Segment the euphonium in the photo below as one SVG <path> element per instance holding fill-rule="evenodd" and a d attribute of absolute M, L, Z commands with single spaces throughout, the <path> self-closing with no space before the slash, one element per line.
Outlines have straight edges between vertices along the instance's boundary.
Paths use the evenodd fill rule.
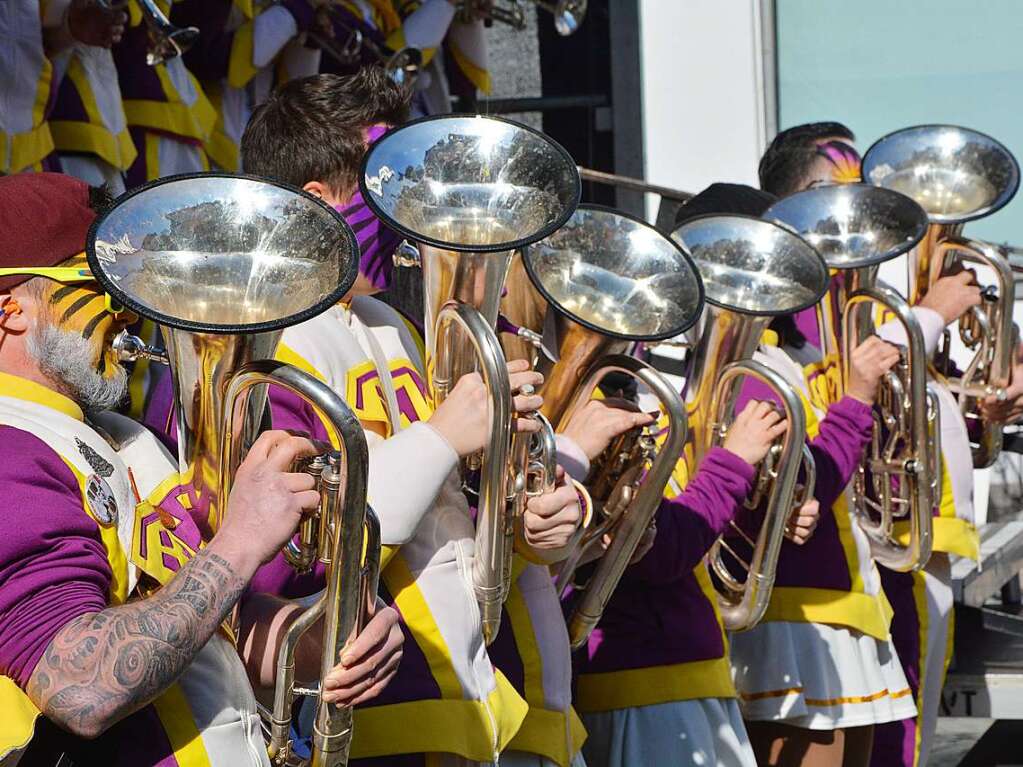
<path fill-rule="evenodd" d="M 679 227 L 671 236 L 685 247 L 695 261 L 703 281 L 706 301 L 699 337 L 691 351 L 686 386 L 690 433 L 687 455 L 690 471 L 695 469 L 709 449 L 722 441 L 732 420 L 740 385 L 747 376 L 769 387 L 780 402 L 789 427 L 759 467 L 753 495 L 746 504 L 754 508 L 767 498 L 763 521 L 755 539 L 733 522 L 734 532 L 746 540 L 753 551 L 747 563 L 722 536 L 709 553 L 711 567 L 720 582 L 719 604 L 724 627 L 734 631 L 749 629 L 760 620 L 769 602 L 785 529 L 792 511 L 812 497 L 815 477 L 814 461 L 806 448 L 805 413 L 799 395 L 777 372 L 751 359 L 771 318 L 800 311 L 818 302 L 828 287 L 827 267 L 813 248 L 794 233 L 766 221 L 732 214 L 696 217 Z M 748 576 L 740 581 L 725 560 L 726 553 Z M 798 484 L 800 467 L 806 469 L 801 493 Z"/>
<path fill-rule="evenodd" d="M 529 446 L 527 437 L 512 434 L 511 393 L 504 355 L 494 330 L 502 289 L 514 250 L 548 236 L 567 220 L 579 201 L 580 183 L 575 164 L 565 150 L 542 134 L 507 120 L 480 116 L 442 116 L 413 121 L 385 135 L 368 150 L 359 182 L 364 199 L 381 221 L 417 243 L 424 284 L 427 376 L 434 405 L 439 405 L 460 377 L 478 369 L 488 390 L 492 435 L 479 463 L 479 492 L 473 584 L 480 605 L 484 638 L 489 644 L 497 634 L 503 602 L 510 586 L 511 557 L 522 494 L 553 486 L 553 435 L 546 424 L 531 464 L 544 469 L 526 477 L 520 463 Z"/>
<path fill-rule="evenodd" d="M 874 310 L 881 309 L 901 325 L 905 336 L 899 362 L 880 382 L 872 440 L 852 484 L 852 510 L 870 542 L 872 558 L 889 569 L 904 571 L 922 568 L 930 558 L 934 509 L 940 501 L 941 475 L 939 410 L 936 398 L 927 388 L 927 360 L 921 328 L 907 301 L 889 286 L 877 282 L 878 265 L 913 249 L 927 232 L 927 213 L 909 197 L 887 189 L 860 184 L 815 188 L 780 200 L 766 211 L 763 217 L 790 226 L 819 251 L 830 269 L 842 272 L 832 293 L 834 304 L 827 300 L 817 306 L 824 360 L 841 360 L 842 390 L 847 385 L 851 350 L 875 332 Z M 896 521 L 909 526 L 908 542 L 901 544 L 896 533 Z"/>
<path fill-rule="evenodd" d="M 561 431 L 576 411 L 590 400 L 597 385 L 609 373 L 618 371 L 634 378 L 654 395 L 669 423 L 664 441 L 657 447 L 653 427 L 638 428 L 616 440 L 604 454 L 594 462 L 587 483 L 599 517 L 576 543 L 558 575 L 559 592 L 568 586 L 584 553 L 609 533 L 612 544 L 598 562 L 591 576 L 580 586 L 567 623 L 572 648 L 580 646 L 598 622 L 616 586 L 652 520 L 686 441 L 686 416 L 681 396 L 658 371 L 625 353 L 633 343 L 677 336 L 697 321 L 702 304 L 701 280 L 687 254 L 674 242 L 644 222 L 616 211 L 593 206 L 581 206 L 560 230 L 524 251 L 522 260 L 530 279 L 548 305 L 537 369 L 544 374 L 542 413 Z"/>
<path fill-rule="evenodd" d="M 282 330 L 330 308 L 351 287 L 357 274 L 358 246 L 350 229 L 333 209 L 300 191 L 251 178 L 219 174 L 201 174 L 161 179 L 126 195 L 93 225 L 87 251 L 90 268 L 105 290 L 125 306 L 159 324 L 168 346 L 165 356 L 122 337 L 121 350 L 168 360 L 175 390 L 180 472 L 209 510 L 207 535 L 219 529 L 237 465 L 261 429 L 268 383 L 281 386 L 304 398 L 325 417 L 339 448 L 304 467 L 320 477 L 321 510 L 301 525 L 300 541 L 289 553 L 289 560 L 306 569 L 317 559 L 328 566 L 326 593 L 289 627 L 279 655 L 269 751 L 276 764 L 288 760 L 291 707 L 295 694 L 294 656 L 297 640 L 323 616 L 322 676 L 333 668 L 341 650 L 360 631 L 375 599 L 380 546 L 377 520 L 366 504 L 367 444 L 360 423 L 342 399 L 317 379 L 273 358 Z M 351 735 L 352 710 L 320 701 L 315 718 L 312 765 L 346 764 Z"/>
<path fill-rule="evenodd" d="M 977 403 L 988 395 L 1002 396 L 1009 383 L 1016 344 L 1013 322 L 1014 288 L 1011 266 L 994 246 L 960 236 L 965 223 L 994 213 L 1010 201 L 1019 187 L 1019 166 L 1010 152 L 1000 143 L 983 134 L 957 126 L 929 125 L 903 129 L 880 139 L 863 155 L 863 176 L 866 182 L 898 191 L 914 199 L 928 213 L 930 226 L 925 237 L 909 257 L 909 299 L 912 304 L 918 303 L 937 279 L 960 270 L 965 265 L 978 265 L 994 275 L 994 283 L 983 288 L 984 301 L 959 320 L 959 336 L 973 356 L 962 375 L 951 376 L 949 353 L 950 337 L 947 332 L 930 369 L 957 394 L 965 419 L 980 422 L 982 435 L 972 449 L 975 468 L 991 466 L 1000 451 L 1002 425 L 984 421 Z"/>

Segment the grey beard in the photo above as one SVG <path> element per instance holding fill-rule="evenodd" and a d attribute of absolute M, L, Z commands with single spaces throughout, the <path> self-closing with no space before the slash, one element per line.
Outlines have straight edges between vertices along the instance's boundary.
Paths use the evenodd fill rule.
<path fill-rule="evenodd" d="M 29 335 L 27 346 L 29 352 L 39 364 L 40 369 L 55 385 L 58 391 L 74 401 L 85 411 L 101 411 L 114 408 L 124 400 L 128 389 L 128 375 L 126 369 L 118 364 L 115 374 L 106 378 L 94 367 L 90 343 L 77 332 L 60 329 L 48 323 L 43 323 L 36 326 Z"/>

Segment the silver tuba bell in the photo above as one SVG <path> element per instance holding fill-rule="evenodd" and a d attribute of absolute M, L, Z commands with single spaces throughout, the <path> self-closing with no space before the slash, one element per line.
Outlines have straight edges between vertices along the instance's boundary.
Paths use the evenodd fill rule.
<path fill-rule="evenodd" d="M 769 222 L 738 215 L 699 216 L 683 224 L 671 236 L 689 251 L 702 276 L 706 301 L 698 338 L 691 352 L 686 384 L 690 434 L 686 455 L 691 474 L 712 446 L 721 443 L 730 425 L 742 381 L 748 376 L 769 387 L 780 403 L 789 427 L 759 466 L 752 497 L 746 503 L 753 509 L 766 502 L 763 521 L 757 533 L 749 533 L 733 522 L 733 532 L 749 546 L 748 561 L 725 537 L 720 537 L 709 554 L 710 566 L 720 582 L 719 605 L 724 626 L 733 632 L 749 629 L 760 620 L 769 603 L 787 522 L 793 510 L 813 497 L 816 467 L 806 445 L 805 413 L 798 393 L 778 373 L 752 358 L 772 317 L 798 312 L 817 303 L 828 288 L 827 270 L 818 253 L 795 233 Z M 799 468 L 804 468 L 803 487 L 799 488 Z M 745 580 L 736 575 L 735 570 L 745 570 Z"/>
<path fill-rule="evenodd" d="M 303 192 L 261 180 L 224 174 L 198 174 L 164 178 L 120 197 L 116 205 L 95 222 L 88 239 L 87 256 L 93 275 L 116 301 L 159 325 L 168 344 L 165 356 L 123 337 L 118 346 L 128 356 L 166 357 L 175 389 L 180 473 L 197 490 L 197 508 L 208 507 L 205 537 L 219 530 L 236 469 L 260 431 L 269 384 L 280 386 L 307 400 L 323 417 L 338 447 L 306 468 L 320 478 L 321 510 L 301 525 L 300 543 L 288 548 L 289 560 L 305 569 L 316 559 L 327 565 L 327 591 L 288 628 L 278 659 L 269 751 L 273 762 L 284 765 L 290 755 L 289 724 L 295 695 L 294 654 L 299 637 L 324 617 L 321 677 L 334 667 L 339 653 L 370 617 L 376 594 L 380 546 L 377 519 L 366 503 L 368 458 L 366 439 L 359 421 L 341 398 L 321 382 L 292 366 L 273 360 L 282 331 L 333 306 L 356 280 L 359 251 L 353 232 L 333 209 Z M 353 709 L 319 701 L 313 735 L 313 765 L 339 765 L 347 762 Z"/>
<path fill-rule="evenodd" d="M 685 444 L 687 430 L 684 403 L 672 384 L 651 366 L 625 353 L 635 344 L 680 335 L 698 319 L 702 305 L 702 286 L 695 266 L 681 247 L 648 224 L 615 210 L 581 205 L 561 229 L 525 250 L 522 261 L 531 281 L 548 306 L 537 369 L 544 374 L 542 411 L 560 432 L 567 425 L 575 411 L 589 401 L 601 380 L 612 371 L 637 379 L 658 401 L 668 423 L 664 440 L 657 444 L 655 427 L 640 427 L 620 437 L 592 464 L 587 483 L 598 517 L 576 544 L 557 575 L 560 593 L 572 580 L 581 557 L 608 533 L 612 542 L 587 579 L 573 585 L 577 593 L 567 622 L 571 645 L 578 648 L 597 624 L 616 586 L 657 511 L 666 486 Z"/>
<path fill-rule="evenodd" d="M 926 235 L 911 254 L 909 267 L 910 303 L 917 304 L 936 280 L 970 265 L 978 265 L 994 275 L 994 282 L 981 290 L 985 301 L 959 320 L 959 336 L 973 356 L 962 375 L 953 375 L 949 367 L 950 336 L 947 332 L 930 369 L 956 393 L 965 419 L 981 424 L 981 436 L 973 446 L 974 467 L 981 468 L 992 465 L 1001 449 L 1002 425 L 984 420 L 978 402 L 989 395 L 1002 396 L 1010 380 L 1017 337 L 1013 323 L 1015 285 L 1011 266 L 995 246 L 962 237 L 964 223 L 990 215 L 1005 206 L 1015 195 L 1021 178 L 1018 164 L 1007 148 L 989 136 L 964 128 L 946 125 L 925 125 L 897 131 L 876 141 L 863 156 L 862 171 L 865 182 L 900 192 L 914 199 L 928 214 L 930 225 Z"/>
<path fill-rule="evenodd" d="M 504 281 L 515 250 L 546 237 L 564 224 L 578 204 L 581 186 L 574 161 L 564 149 L 542 134 L 511 121 L 481 116 L 442 116 L 413 121 L 385 135 L 367 151 L 360 180 L 362 195 L 375 214 L 386 224 L 417 244 L 424 283 L 427 376 L 434 406 L 439 405 L 461 376 L 479 370 L 488 389 L 492 436 L 481 456 L 466 467 L 480 472 L 473 583 L 481 609 L 484 637 L 489 644 L 496 635 L 510 582 L 512 548 L 523 492 L 540 492 L 554 483 L 553 433 L 547 423 L 533 451 L 522 435 L 512 435 L 511 394 L 504 354 L 494 330 Z M 522 457 L 532 452 L 536 459 L 529 464 L 543 469 L 529 476 L 522 467 Z"/>
<path fill-rule="evenodd" d="M 890 569 L 904 571 L 922 568 L 931 556 L 933 509 L 940 500 L 941 476 L 939 411 L 936 397 L 927 390 L 927 359 L 921 327 L 903 296 L 876 279 L 879 265 L 913 249 L 927 232 L 927 214 L 912 199 L 891 190 L 862 184 L 848 184 L 807 190 L 779 200 L 763 216 L 791 227 L 819 251 L 830 269 L 841 271 L 833 301 L 818 304 L 817 310 L 824 360 L 842 360 L 842 390 L 847 382 L 852 349 L 875 332 L 875 310 L 880 309 L 901 325 L 905 337 L 899 363 L 883 377 L 875 409 L 872 441 L 852 483 L 852 511 L 869 539 L 873 559 Z M 897 535 L 896 524 L 910 528 L 905 543 Z"/>

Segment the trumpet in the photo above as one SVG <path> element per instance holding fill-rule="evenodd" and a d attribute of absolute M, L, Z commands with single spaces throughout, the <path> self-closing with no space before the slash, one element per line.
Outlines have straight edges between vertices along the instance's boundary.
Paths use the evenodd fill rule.
<path fill-rule="evenodd" d="M 692 470 L 713 446 L 720 443 L 728 432 L 741 382 L 749 376 L 770 388 L 780 403 L 789 427 L 761 463 L 747 506 L 755 508 L 766 501 L 763 524 L 754 536 L 732 522 L 732 529 L 752 549 L 748 560 L 722 535 L 708 554 L 711 568 L 719 581 L 719 605 L 724 626 L 733 632 L 751 628 L 761 619 L 769 603 L 785 529 L 793 509 L 804 504 L 813 494 L 816 467 L 806 447 L 805 413 L 799 395 L 778 373 L 752 358 L 771 317 L 797 312 L 818 302 L 828 287 L 828 272 L 818 253 L 797 235 L 777 225 L 745 216 L 698 216 L 679 227 L 671 236 L 691 254 L 703 278 L 706 300 L 701 331 L 690 356 L 686 386 L 690 431 L 686 454 Z M 737 577 L 728 563 L 747 573 L 744 579 Z M 801 492 L 798 485 L 800 468 L 805 473 Z"/>
<path fill-rule="evenodd" d="M 419 246 L 417 257 L 409 247 L 402 252 L 405 263 L 418 261 L 423 270 L 427 377 L 433 403 L 438 406 L 461 376 L 479 369 L 487 389 L 492 432 L 487 448 L 466 463 L 463 473 L 479 471 L 476 547 L 472 575 L 486 643 L 492 642 L 499 627 L 503 603 L 510 587 L 513 546 L 525 494 L 539 493 L 554 486 L 554 436 L 549 424 L 541 420 L 540 436 L 530 444 L 528 436 L 512 433 L 511 393 L 504 355 L 495 331 L 501 292 L 515 250 L 547 237 L 569 219 L 580 198 L 580 183 L 574 162 L 565 150 L 544 135 L 511 121 L 481 116 L 440 116 L 413 121 L 385 135 L 367 151 L 359 183 L 364 199 L 379 219 Z"/>
<path fill-rule="evenodd" d="M 817 312 L 824 360 L 841 359 L 843 388 L 848 381 L 851 350 L 875 331 L 873 308 L 889 313 L 902 327 L 905 337 L 898 364 L 882 378 L 874 415 L 873 435 L 864 461 L 859 465 L 851 487 L 851 509 L 870 544 L 872 557 L 887 568 L 899 571 L 917 570 L 925 566 L 931 554 L 933 509 L 940 503 L 941 475 L 939 408 L 935 395 L 927 390 L 927 362 L 922 331 L 906 300 L 891 288 L 876 280 L 879 265 L 915 248 L 928 229 L 927 214 L 916 202 L 896 191 L 860 184 L 814 188 L 777 201 L 763 216 L 793 228 L 819 251 L 830 269 L 842 271 L 843 279 L 838 281 L 834 307 L 818 303 Z M 896 533 L 896 523 L 909 526 L 908 542 L 903 544 Z"/>
<path fill-rule="evenodd" d="M 168 350 L 154 350 L 137 339 L 120 337 L 116 345 L 123 357 L 157 359 L 168 362 L 175 390 L 180 472 L 197 491 L 199 508 L 209 509 L 203 535 L 212 535 L 220 528 L 236 469 L 261 428 L 269 383 L 299 395 L 323 415 L 338 448 L 302 467 L 319 478 L 320 508 L 303 523 L 298 542 L 289 546 L 285 557 L 300 570 L 308 569 L 316 559 L 327 565 L 327 591 L 288 628 L 277 659 L 274 711 L 262 712 L 270 727 L 269 756 L 275 764 L 286 764 L 290 754 L 289 728 L 292 704 L 297 694 L 320 695 L 320 690 L 295 686 L 295 649 L 300 638 L 322 617 L 324 621 L 320 677 L 333 668 L 343 647 L 354 638 L 371 615 L 378 581 L 380 541 L 378 520 L 366 503 L 368 456 L 366 440 L 358 419 L 339 396 L 312 375 L 272 359 L 283 329 L 326 310 L 351 288 L 357 274 L 358 247 L 353 233 L 335 211 L 305 193 L 264 181 L 224 174 L 198 174 L 161 179 L 123 196 L 95 223 L 86 246 L 90 269 L 108 293 L 125 306 L 161 325 Z M 352 710 L 319 699 L 314 727 L 312 765 L 345 765 L 352 731 Z"/>
<path fill-rule="evenodd" d="M 973 356 L 961 376 L 951 373 L 950 334 L 946 333 L 931 365 L 931 372 L 957 394 L 965 420 L 980 423 L 981 438 L 971 446 L 976 469 L 992 465 L 1001 449 L 1002 425 L 985 420 L 978 404 L 985 396 L 1003 396 L 1010 379 L 1017 338 L 1012 320 L 1015 288 L 1011 267 L 1001 253 L 989 244 L 962 237 L 964 223 L 992 214 L 1011 201 L 1019 186 L 1019 165 L 1007 148 L 989 136 L 965 128 L 943 125 L 926 125 L 901 130 L 877 140 L 863 157 L 863 178 L 871 184 L 896 190 L 914 199 L 928 214 L 930 226 L 925 236 L 909 257 L 910 304 L 918 303 L 936 280 L 973 263 L 994 274 L 994 283 L 982 289 L 983 302 L 958 321 L 959 337 Z"/>
<path fill-rule="evenodd" d="M 519 31 L 525 28 L 525 10 L 522 0 L 511 0 L 507 6 L 498 5 L 496 0 L 460 0 L 458 7 L 458 19 L 465 23 L 481 20 L 488 25 L 494 22 L 505 24 Z M 560 36 L 570 36 L 576 32 L 584 20 L 587 10 L 588 0 L 558 0 L 554 2 L 547 0 L 527 0 L 535 6 L 552 14 L 556 30 Z"/>
<path fill-rule="evenodd" d="M 651 524 L 686 439 L 686 416 L 681 397 L 663 376 L 647 364 L 623 353 L 634 343 L 676 336 L 696 322 L 702 305 L 702 288 L 698 272 L 682 248 L 647 224 L 626 214 L 595 206 L 580 206 L 560 230 L 524 251 L 522 261 L 532 284 L 546 302 L 546 333 L 553 348 L 540 354 L 537 369 L 544 374 L 542 412 L 561 432 L 607 374 L 615 371 L 633 377 L 652 391 L 668 421 L 667 435 L 658 447 L 651 427 L 639 427 L 621 436 L 593 465 L 587 482 L 599 521 L 576 540 L 558 573 L 558 593 L 565 593 L 584 554 L 610 533 L 612 543 L 585 584 L 572 584 L 578 593 L 567 622 L 571 647 L 581 646 L 596 624 L 647 528 Z"/>
<path fill-rule="evenodd" d="M 347 33 L 343 40 L 323 34 L 314 28 L 307 31 L 306 35 L 321 51 L 343 67 L 357 66 L 361 61 L 364 53 L 368 53 L 373 60 L 384 68 L 390 78 L 400 85 L 413 85 L 421 72 L 423 60 L 421 50 L 417 48 L 407 47 L 394 51 L 384 48 L 373 39 L 353 24 L 348 11 L 339 6 L 336 0 L 321 0 L 318 7 L 324 9 L 329 15 L 334 29 L 344 29 Z"/>
<path fill-rule="evenodd" d="M 198 41 L 200 33 L 196 27 L 177 27 L 170 22 L 155 0 L 135 0 L 147 27 L 148 43 L 146 61 L 149 66 L 155 66 L 185 53 Z M 113 7 L 110 0 L 99 0 L 100 4 L 107 8 Z"/>

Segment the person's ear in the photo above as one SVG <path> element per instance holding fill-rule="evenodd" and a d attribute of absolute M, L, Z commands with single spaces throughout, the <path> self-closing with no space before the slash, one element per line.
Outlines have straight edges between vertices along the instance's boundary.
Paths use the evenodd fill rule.
<path fill-rule="evenodd" d="M 16 297 L 9 293 L 0 293 L 0 328 L 6 331 L 17 333 L 24 332 L 28 327 L 28 320 Z"/>
<path fill-rule="evenodd" d="M 303 185 L 302 190 L 318 198 L 323 199 L 326 193 L 330 193 L 326 185 L 318 181 L 310 181 Z"/>

